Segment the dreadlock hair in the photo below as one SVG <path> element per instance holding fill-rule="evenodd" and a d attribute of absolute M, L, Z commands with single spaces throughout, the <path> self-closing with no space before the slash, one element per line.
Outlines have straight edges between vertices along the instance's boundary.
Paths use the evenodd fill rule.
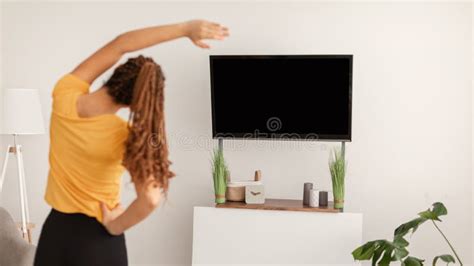
<path fill-rule="evenodd" d="M 160 184 L 162 189 L 166 192 L 169 185 L 169 179 L 173 177 L 174 173 L 169 170 L 171 163 L 168 159 L 168 149 L 165 131 L 164 110 L 164 84 L 165 78 L 160 66 L 151 59 L 140 55 L 135 58 L 131 58 L 125 63 L 116 68 L 112 76 L 105 84 L 108 92 L 117 104 L 122 104 L 130 107 L 129 126 L 129 134 L 125 146 L 125 151 L 123 160 L 123 164 L 130 173 L 133 181 L 142 181 L 152 176 Z"/>

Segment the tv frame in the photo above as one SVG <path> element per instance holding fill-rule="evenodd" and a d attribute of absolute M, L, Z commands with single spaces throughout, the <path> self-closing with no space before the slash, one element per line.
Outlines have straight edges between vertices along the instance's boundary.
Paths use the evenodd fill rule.
<path fill-rule="evenodd" d="M 325 141 L 352 142 L 352 109 L 353 65 L 353 54 L 331 54 L 317 55 L 301 54 L 299 55 L 209 55 L 210 71 L 211 99 L 212 127 L 212 135 L 213 139 L 243 139 L 274 140 L 319 141 Z M 267 137 L 262 134 L 261 137 L 252 133 L 216 133 L 215 116 L 215 108 L 214 104 L 215 100 L 214 96 L 214 84 L 213 61 L 217 59 L 230 59 L 228 58 L 247 59 L 245 58 L 256 59 L 254 58 L 262 59 L 266 58 L 270 59 L 275 58 L 313 58 L 317 59 L 324 58 L 344 58 L 350 60 L 349 67 L 349 119 L 348 124 L 349 134 L 345 135 L 320 135 L 310 133 L 308 134 L 298 134 L 299 138 L 295 138 L 287 137 L 295 133 L 271 133 L 271 137 Z M 318 138 L 308 138 L 313 137 L 316 135 Z"/>

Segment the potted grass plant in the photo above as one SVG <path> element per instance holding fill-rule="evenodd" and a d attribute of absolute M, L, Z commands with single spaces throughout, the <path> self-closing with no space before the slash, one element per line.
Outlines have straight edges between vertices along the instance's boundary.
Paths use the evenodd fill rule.
<path fill-rule="evenodd" d="M 226 199 L 225 198 L 227 183 L 227 179 L 229 175 L 228 167 L 225 162 L 223 151 L 220 149 L 215 149 L 213 153 L 212 160 L 212 171 L 214 187 L 215 197 L 215 203 L 225 203 Z"/>
<path fill-rule="evenodd" d="M 344 209 L 345 180 L 345 173 L 346 165 L 344 155 L 341 149 L 336 148 L 332 150 L 329 161 L 329 166 L 332 182 L 333 193 L 334 203 L 334 209 Z"/>

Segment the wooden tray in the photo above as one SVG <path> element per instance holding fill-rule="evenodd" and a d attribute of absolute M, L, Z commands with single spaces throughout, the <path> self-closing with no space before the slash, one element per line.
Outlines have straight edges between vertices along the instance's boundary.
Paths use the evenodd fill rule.
<path fill-rule="evenodd" d="M 247 204 L 244 202 L 228 202 L 221 204 L 216 204 L 216 208 L 232 208 L 245 209 L 268 210 L 293 211 L 316 212 L 338 213 L 341 211 L 333 208 L 333 202 L 329 202 L 329 207 L 317 207 L 315 208 L 303 205 L 302 200 L 278 199 L 266 199 L 264 204 Z"/>

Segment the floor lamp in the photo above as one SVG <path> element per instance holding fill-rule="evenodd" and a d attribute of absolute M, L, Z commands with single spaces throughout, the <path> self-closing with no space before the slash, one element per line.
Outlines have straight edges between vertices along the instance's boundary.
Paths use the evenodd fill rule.
<path fill-rule="evenodd" d="M 41 113 L 41 107 L 39 99 L 38 91 L 33 89 L 7 89 L 4 91 L 3 110 L 3 121 L 1 131 L 3 135 L 13 135 L 13 145 L 8 145 L 7 148 L 0 178 L 0 195 L 1 195 L 5 178 L 10 155 L 15 155 L 17 163 L 18 179 L 21 214 L 21 221 L 20 228 L 23 238 L 29 242 L 32 243 L 30 228 L 28 227 L 30 221 L 25 176 L 24 164 L 23 160 L 22 145 L 18 144 L 18 136 L 23 135 L 27 135 L 44 134 L 43 119 Z"/>

